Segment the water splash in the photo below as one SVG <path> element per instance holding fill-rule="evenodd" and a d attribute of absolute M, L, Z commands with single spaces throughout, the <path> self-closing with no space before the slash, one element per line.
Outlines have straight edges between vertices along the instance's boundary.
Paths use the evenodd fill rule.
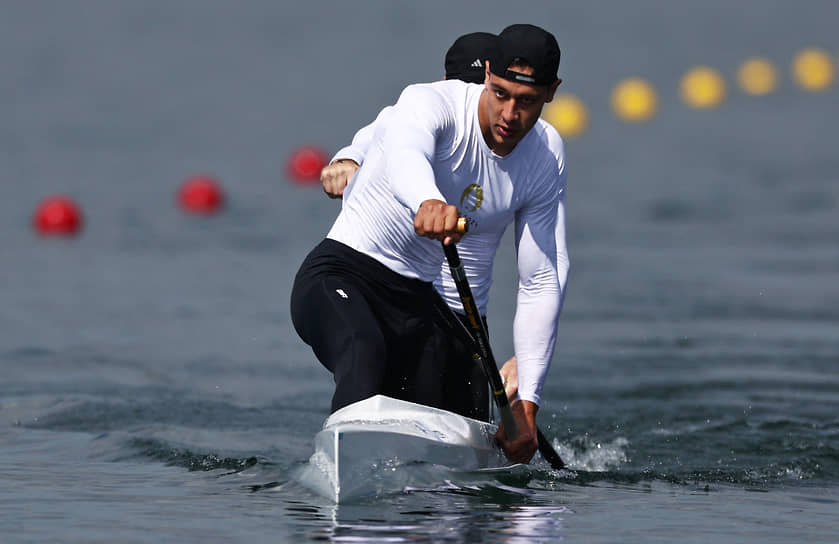
<path fill-rule="evenodd" d="M 569 469 L 590 472 L 605 472 L 616 469 L 628 462 L 627 451 L 630 442 L 625 437 L 618 437 L 611 441 L 607 442 L 598 441 L 588 436 L 584 436 L 575 439 L 566 444 L 561 443 L 555 439 L 553 444 Z"/>

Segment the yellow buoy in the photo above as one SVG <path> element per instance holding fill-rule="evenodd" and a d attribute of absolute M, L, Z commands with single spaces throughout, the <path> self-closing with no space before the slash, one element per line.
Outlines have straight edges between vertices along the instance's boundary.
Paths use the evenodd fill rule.
<path fill-rule="evenodd" d="M 812 48 L 801 51 L 794 59 L 792 66 L 792 74 L 795 81 L 803 88 L 809 91 L 823 91 L 831 86 L 835 78 L 835 69 L 832 61 L 828 53 L 820 49 Z"/>
<path fill-rule="evenodd" d="M 737 74 L 738 83 L 740 87 L 745 93 L 758 96 L 768 94 L 772 92 L 777 88 L 778 80 L 777 70 L 771 62 L 763 58 L 752 58 L 745 61 L 739 68 Z"/>
<path fill-rule="evenodd" d="M 571 94 L 564 93 L 556 95 L 552 102 L 548 103 L 545 109 L 543 116 L 559 133 L 564 138 L 574 138 L 579 136 L 588 128 L 588 112 L 586 107 L 579 98 Z"/>
<path fill-rule="evenodd" d="M 683 76 L 680 87 L 682 100 L 689 106 L 695 108 L 710 109 L 718 106 L 724 101 L 726 93 L 726 84 L 719 72 L 712 68 L 705 66 L 700 66 L 692 69 Z"/>
<path fill-rule="evenodd" d="M 614 88 L 611 95 L 611 106 L 615 114 L 624 121 L 639 122 L 648 120 L 655 115 L 658 105 L 657 93 L 650 83 L 638 76 L 621 80 Z"/>

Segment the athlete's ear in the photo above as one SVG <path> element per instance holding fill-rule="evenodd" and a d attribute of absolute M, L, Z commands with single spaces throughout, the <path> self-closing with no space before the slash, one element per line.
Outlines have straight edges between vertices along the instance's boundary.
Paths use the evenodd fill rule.
<path fill-rule="evenodd" d="M 548 91 L 548 96 L 546 100 L 546 103 L 552 101 L 558 87 L 562 82 L 562 79 L 558 78 L 554 83 L 549 86 Z"/>
<path fill-rule="evenodd" d="M 485 86 L 489 86 L 490 76 L 490 61 L 486 59 L 485 64 L 485 80 L 484 82 Z"/>

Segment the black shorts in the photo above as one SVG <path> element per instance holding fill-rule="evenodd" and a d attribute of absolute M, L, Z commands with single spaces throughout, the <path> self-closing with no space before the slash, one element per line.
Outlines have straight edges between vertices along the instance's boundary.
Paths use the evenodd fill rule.
<path fill-rule="evenodd" d="M 483 421 L 489 421 L 489 384 L 483 369 L 474 359 L 472 346 L 464 343 L 440 320 L 435 318 L 435 352 L 437 356 L 425 362 L 428 367 L 439 366 L 435 373 L 440 375 L 443 388 L 443 408 L 462 415 Z M 467 319 L 463 314 L 455 314 L 469 331 Z M 484 317 L 485 330 L 487 324 Z"/>
<path fill-rule="evenodd" d="M 438 297 L 431 283 L 405 277 L 396 273 L 374 259 L 334 240 L 325 239 L 309 253 L 297 273 L 291 295 L 291 317 L 297 333 L 313 350 L 319 361 L 332 372 L 336 386 L 331 406 L 333 412 L 352 403 L 378 394 L 453 411 L 470 417 L 486 420 L 488 416 L 487 382 L 481 370 L 472 362 L 471 351 L 435 322 L 432 309 L 433 297 Z"/>

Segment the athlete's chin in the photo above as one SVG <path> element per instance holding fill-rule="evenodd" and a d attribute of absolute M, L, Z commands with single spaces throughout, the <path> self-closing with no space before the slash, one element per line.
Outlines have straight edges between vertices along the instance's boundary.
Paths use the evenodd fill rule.
<path fill-rule="evenodd" d="M 496 131 L 496 143 L 500 146 L 506 148 L 512 149 L 521 139 L 518 132 L 502 131 Z"/>

